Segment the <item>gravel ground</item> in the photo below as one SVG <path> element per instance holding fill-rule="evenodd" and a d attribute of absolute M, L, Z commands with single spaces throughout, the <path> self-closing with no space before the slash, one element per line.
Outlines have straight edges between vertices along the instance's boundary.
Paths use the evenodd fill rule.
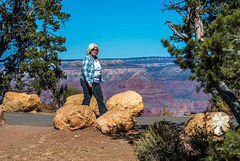
<path fill-rule="evenodd" d="M 1 142 L 0 151 L 0 160 L 10 160 L 8 161 L 17 160 L 65 160 L 63 161 L 73 160 L 137 160 L 134 154 L 132 142 L 142 130 L 137 128 L 126 133 L 122 133 L 115 135 L 109 136 L 101 134 L 100 132 L 94 131 L 92 127 L 86 129 L 78 130 L 71 132 L 66 132 L 60 131 L 52 127 L 31 126 L 25 125 L 5 125 L 0 127 L 0 138 Z"/>
<path fill-rule="evenodd" d="M 60 131 L 54 128 L 53 123 L 54 114 L 46 114 L 42 113 L 38 114 L 24 113 L 5 113 L 6 125 L 0 127 L 0 138 L 1 142 L 0 151 L 0 160 L 8 161 L 17 160 L 57 160 L 57 161 L 61 160 L 65 161 L 72 160 L 121 160 L 137 160 L 136 156 L 134 155 L 133 144 L 134 139 L 137 139 L 144 130 L 148 124 L 157 121 L 168 121 L 173 123 L 182 129 L 184 129 L 184 125 L 191 117 L 141 117 L 137 118 L 137 126 L 132 130 L 126 133 L 122 133 L 110 136 L 104 135 L 98 131 L 94 131 L 92 127 L 71 132 L 66 132 Z M 236 121 L 232 118 L 231 122 L 236 125 Z"/>

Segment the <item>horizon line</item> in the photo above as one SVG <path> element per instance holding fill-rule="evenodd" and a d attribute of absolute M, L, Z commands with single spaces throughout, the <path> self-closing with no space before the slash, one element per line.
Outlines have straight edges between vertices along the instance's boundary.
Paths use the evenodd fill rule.
<path fill-rule="evenodd" d="M 99 60 L 111 60 L 116 59 L 120 60 L 125 59 L 135 59 L 150 58 L 174 58 L 176 57 L 166 56 L 150 56 L 146 57 L 136 57 L 122 58 L 102 58 Z M 59 59 L 62 61 L 71 61 L 82 60 L 84 59 Z"/>

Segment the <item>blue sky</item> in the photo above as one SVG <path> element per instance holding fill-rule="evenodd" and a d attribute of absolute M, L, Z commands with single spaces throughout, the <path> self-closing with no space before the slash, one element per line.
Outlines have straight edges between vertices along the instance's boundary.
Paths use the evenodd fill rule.
<path fill-rule="evenodd" d="M 164 57 L 166 56 L 170 56 L 162 45 L 160 41 L 161 38 L 168 38 L 172 33 L 168 26 L 163 24 L 168 20 L 175 21 L 180 17 L 176 13 L 167 11 L 162 13 L 160 9 L 163 7 L 163 0 L 83 0 L 63 0 L 62 2 L 63 6 L 62 11 L 71 14 L 70 20 L 65 23 L 65 27 L 58 33 L 67 38 L 65 45 L 67 48 L 67 52 L 58 54 L 60 59 L 82 59 L 86 54 L 86 50 L 89 44 L 93 42 L 97 44 L 100 50 L 99 54 L 99 58 L 124 58 L 137 57 L 160 56 Z"/>
<path fill-rule="evenodd" d="M 165 0 L 92 0 L 62 0 L 63 8 L 62 6 L 62 11 L 71 14 L 70 18 L 56 35 L 60 35 L 66 38 L 66 43 L 63 45 L 67 48 L 67 52 L 59 53 L 59 59 L 83 59 L 86 54 L 86 49 L 90 43 L 96 43 L 98 46 L 100 51 L 98 55 L 100 59 L 122 58 L 143 57 L 151 57 L 155 56 L 160 57 L 169 57 L 170 55 L 159 40 L 163 38 L 167 40 L 169 35 L 172 35 L 172 32 L 165 23 L 167 19 L 174 23 L 179 24 L 182 18 L 178 13 L 171 11 L 166 11 L 162 13 L 161 9 L 163 8 L 165 2 L 169 2 Z M 6 51 L 0 59 L 3 59 L 8 56 L 10 51 Z"/>
<path fill-rule="evenodd" d="M 97 44 L 99 48 L 99 58 L 124 58 L 137 57 L 160 56 L 164 57 L 166 56 L 170 56 L 166 49 L 162 45 L 160 41 L 161 38 L 168 38 L 172 33 L 168 26 L 163 24 L 168 20 L 176 21 L 179 17 L 176 13 L 167 11 L 162 13 L 160 9 L 163 7 L 163 0 L 129 0 L 131 1 L 123 0 L 94 0 L 90 1 L 86 0 L 63 0 L 62 2 L 63 6 L 62 11 L 71 14 L 70 20 L 65 25 L 59 33 L 67 39 L 65 45 L 67 48 L 67 52 L 58 54 L 60 59 L 82 59 L 86 54 L 86 50 L 89 44 L 93 42 Z"/>

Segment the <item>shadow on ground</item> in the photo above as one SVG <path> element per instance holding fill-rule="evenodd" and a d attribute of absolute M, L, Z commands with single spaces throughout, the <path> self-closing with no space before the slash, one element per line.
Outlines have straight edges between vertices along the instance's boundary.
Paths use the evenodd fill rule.
<path fill-rule="evenodd" d="M 122 139 L 126 140 L 129 144 L 133 145 L 134 141 L 138 140 L 140 138 L 141 134 L 145 132 L 149 127 L 149 125 L 138 125 L 136 126 L 135 127 L 135 128 L 127 132 L 121 132 L 117 134 L 110 135 L 110 138 L 111 136 L 113 140 Z M 172 124 L 175 128 L 177 128 L 178 131 L 181 132 L 183 131 L 185 126 L 185 122 L 181 122 L 177 123 L 169 121 L 168 121 L 162 120 L 164 121 L 156 121 L 156 123 L 168 124 Z"/>

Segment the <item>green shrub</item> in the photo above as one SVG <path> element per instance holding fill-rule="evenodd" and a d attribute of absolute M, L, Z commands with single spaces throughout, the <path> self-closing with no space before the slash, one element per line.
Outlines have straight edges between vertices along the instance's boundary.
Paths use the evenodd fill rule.
<path fill-rule="evenodd" d="M 224 134 L 224 140 L 220 141 L 211 141 L 208 148 L 207 147 L 207 152 L 206 156 L 203 157 L 199 160 L 208 161 L 236 161 L 240 160 L 240 128 L 237 130 L 230 130 Z"/>
<path fill-rule="evenodd" d="M 150 160 L 152 161 L 156 160 L 167 161 L 176 161 L 183 160 L 185 152 L 184 147 L 179 136 L 179 132 L 176 127 L 172 124 L 165 122 L 160 122 L 149 125 L 149 127 L 146 131 L 146 132 L 142 134 L 138 140 L 134 141 L 134 149 L 135 153 L 140 161 Z"/>
<path fill-rule="evenodd" d="M 239 127 L 237 131 L 229 130 L 225 135 L 225 137 L 224 142 L 222 147 L 223 153 L 224 156 L 229 160 L 240 160 L 240 129 Z"/>
<path fill-rule="evenodd" d="M 66 85 L 64 86 L 65 85 L 61 85 L 61 86 L 58 93 L 59 97 L 58 104 L 59 102 L 59 107 L 62 107 L 63 105 L 66 101 L 67 97 L 77 94 L 81 94 L 82 93 L 81 90 L 75 87 Z"/>
<path fill-rule="evenodd" d="M 55 107 L 59 108 L 63 106 L 66 101 L 67 97 L 77 94 L 81 94 L 82 93 L 81 90 L 75 87 L 71 86 L 70 87 L 67 85 L 61 85 L 57 90 L 56 95 L 53 95 L 51 100 L 50 103 L 53 107 Z"/>
<path fill-rule="evenodd" d="M 191 133 L 193 134 L 189 136 L 188 144 L 189 144 L 191 148 L 192 149 L 188 151 L 189 158 L 190 160 L 193 159 L 197 160 L 206 157 L 208 154 L 208 149 L 210 145 L 210 144 L 213 140 L 213 136 L 207 133 L 207 122 L 206 124 L 207 119 L 206 114 L 204 118 L 204 123 L 203 127 L 199 128 L 196 124 L 193 128 L 192 131 L 194 131 L 194 133 Z"/>

